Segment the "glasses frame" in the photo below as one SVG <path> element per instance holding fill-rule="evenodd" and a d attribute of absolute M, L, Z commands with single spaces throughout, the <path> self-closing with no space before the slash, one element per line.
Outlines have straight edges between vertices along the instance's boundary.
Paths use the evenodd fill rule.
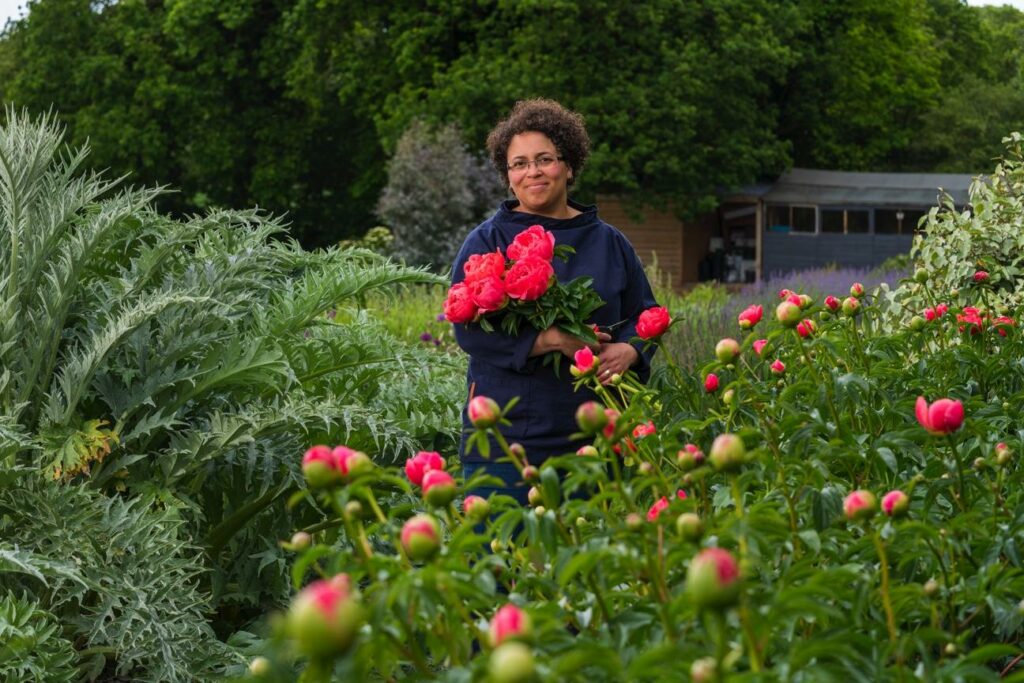
<path fill-rule="evenodd" d="M 514 168 L 512 164 L 507 164 L 507 170 L 509 174 L 522 174 L 528 172 L 531 166 L 535 166 L 539 170 L 547 168 L 560 161 L 564 161 L 564 156 L 557 155 L 553 157 L 549 156 L 541 156 L 531 160 L 522 160 L 514 163 L 522 163 L 525 165 L 521 168 Z M 550 158 L 550 164 L 548 161 Z"/>

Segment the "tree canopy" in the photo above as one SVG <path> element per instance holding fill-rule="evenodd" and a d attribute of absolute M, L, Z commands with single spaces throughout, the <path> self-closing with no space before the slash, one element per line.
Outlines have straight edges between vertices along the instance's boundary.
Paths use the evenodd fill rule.
<path fill-rule="evenodd" d="M 34 112 L 56 110 L 75 144 L 89 140 L 96 163 L 132 176 L 132 183 L 181 188 L 163 200 L 165 209 L 187 213 L 211 205 L 238 207 L 254 204 L 287 217 L 300 240 L 313 247 L 360 234 L 380 222 L 374 211 L 386 180 L 389 157 L 412 121 L 459 126 L 469 149 L 481 149 L 487 132 L 518 98 L 550 96 L 585 114 L 595 150 L 576 192 L 584 199 L 611 192 L 648 204 L 672 204 L 684 213 L 709 207 L 720 190 L 771 178 L 790 165 L 856 170 L 979 171 L 1000 151 L 1000 137 L 1024 123 L 1021 53 L 1024 14 L 1010 8 L 972 8 L 957 0 L 708 0 L 699 4 L 680 0 L 499 0 L 354 3 L 337 0 L 34 0 L 26 18 L 11 25 L 0 40 L 0 93 L 6 103 Z"/>

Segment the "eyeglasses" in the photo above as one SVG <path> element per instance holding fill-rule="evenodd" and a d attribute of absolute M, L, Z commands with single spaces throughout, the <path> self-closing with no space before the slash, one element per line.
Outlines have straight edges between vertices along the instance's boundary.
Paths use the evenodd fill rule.
<path fill-rule="evenodd" d="M 524 173 L 531 165 L 535 165 L 537 169 L 542 170 L 549 168 L 558 161 L 563 161 L 565 157 L 559 156 L 542 155 L 531 161 L 520 159 L 513 162 L 507 165 L 508 171 L 512 173 Z"/>

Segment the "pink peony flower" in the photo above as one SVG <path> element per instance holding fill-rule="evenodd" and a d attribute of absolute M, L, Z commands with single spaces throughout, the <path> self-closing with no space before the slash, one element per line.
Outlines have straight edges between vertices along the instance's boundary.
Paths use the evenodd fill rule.
<path fill-rule="evenodd" d="M 771 372 L 776 375 L 781 375 L 785 373 L 786 368 L 784 363 L 781 360 L 777 359 L 770 365 Z"/>
<path fill-rule="evenodd" d="M 472 322 L 478 315 L 478 309 L 473 300 L 472 291 L 468 284 L 462 282 L 454 285 L 450 288 L 444 303 L 445 316 L 448 321 L 455 324 Z"/>
<path fill-rule="evenodd" d="M 989 273 L 980 269 L 973 274 L 973 278 L 974 282 L 979 283 L 983 283 L 989 279 Z"/>
<path fill-rule="evenodd" d="M 843 507 L 844 513 L 848 520 L 853 521 L 857 521 L 870 518 L 875 512 L 877 508 L 877 501 L 875 497 L 871 492 L 864 490 L 855 490 L 846 496 L 844 500 Z"/>
<path fill-rule="evenodd" d="M 865 294 L 865 290 L 862 284 L 856 281 L 850 288 L 850 295 L 857 298 L 861 298 Z"/>
<path fill-rule="evenodd" d="M 338 466 L 337 461 L 330 447 L 323 445 L 316 445 L 306 451 L 302 461 L 302 470 L 308 484 L 313 488 L 323 488 L 333 486 L 340 483 L 342 479 L 342 473 Z"/>
<path fill-rule="evenodd" d="M 421 451 L 411 458 L 407 459 L 405 466 L 405 471 L 411 483 L 417 486 L 421 486 L 426 472 L 432 470 L 443 470 L 445 466 L 445 461 L 438 452 L 433 452 Z"/>
<path fill-rule="evenodd" d="M 964 417 L 964 410 L 961 401 L 945 398 L 940 399 L 929 405 L 923 396 L 919 396 L 915 406 L 915 414 L 919 424 L 932 434 L 937 435 L 949 434 L 955 432 L 961 427 Z"/>
<path fill-rule="evenodd" d="M 456 485 L 453 477 L 444 470 L 437 469 L 427 471 L 424 475 L 422 481 L 422 490 L 424 498 L 430 505 L 441 507 L 448 505 L 454 499 L 456 492 Z"/>
<path fill-rule="evenodd" d="M 640 314 L 636 328 L 637 335 L 645 340 L 656 339 L 666 332 L 672 320 L 668 310 L 663 307 L 653 307 L 644 311 Z"/>
<path fill-rule="evenodd" d="M 524 301 L 532 301 L 538 299 L 548 290 L 554 279 L 554 272 L 550 262 L 534 256 L 526 256 L 514 264 L 505 275 L 505 284 L 508 295 L 513 298 Z"/>
<path fill-rule="evenodd" d="M 763 306 L 759 305 L 750 305 L 738 315 L 738 323 L 741 329 L 749 329 L 756 325 L 763 318 Z"/>
<path fill-rule="evenodd" d="M 472 254 L 464 264 L 465 282 L 471 284 L 478 280 L 493 277 L 502 278 L 505 271 L 505 259 L 500 250 L 500 249 L 484 254 Z"/>
<path fill-rule="evenodd" d="M 505 307 L 509 301 L 504 282 L 500 277 L 492 276 L 486 276 L 478 279 L 469 284 L 470 292 L 473 302 L 477 308 L 479 313 L 485 313 L 499 310 Z"/>
<path fill-rule="evenodd" d="M 833 312 L 837 311 L 840 307 L 840 300 L 834 296 L 830 295 L 825 298 L 824 302 L 826 307 Z"/>
<path fill-rule="evenodd" d="M 633 437 L 639 439 L 650 435 L 656 433 L 656 428 L 652 420 L 636 426 L 633 431 Z"/>
<path fill-rule="evenodd" d="M 978 308 L 974 307 L 964 307 L 963 314 L 957 314 L 956 319 L 959 324 L 959 332 L 967 332 L 972 335 L 977 334 L 983 331 L 985 326 L 984 316 Z"/>
<path fill-rule="evenodd" d="M 805 319 L 796 324 L 796 330 L 801 338 L 806 338 L 812 335 L 816 332 L 816 325 L 813 320 Z"/>
<path fill-rule="evenodd" d="M 711 393 L 715 392 L 719 387 L 719 378 L 714 373 L 710 373 L 705 377 L 704 387 L 706 392 Z"/>
<path fill-rule="evenodd" d="M 508 259 L 519 261 L 529 258 L 538 258 L 542 260 L 549 261 L 553 258 L 555 242 L 555 237 L 553 233 L 545 230 L 541 225 L 533 225 L 516 235 L 512 243 L 507 248 Z"/>
<path fill-rule="evenodd" d="M 786 301 L 795 305 L 802 309 L 804 308 L 804 300 L 801 295 L 795 293 L 791 293 L 786 299 Z"/>
<path fill-rule="evenodd" d="M 786 300 L 789 296 L 793 294 L 792 290 L 786 289 L 785 288 L 778 291 L 778 298 L 781 300 Z"/>
<path fill-rule="evenodd" d="M 489 634 L 492 647 L 496 647 L 509 639 L 520 639 L 529 637 L 532 630 L 532 624 L 528 613 L 513 604 L 509 603 L 498 609 L 490 623 Z"/>
<path fill-rule="evenodd" d="M 647 522 L 653 522 L 657 520 L 662 511 L 668 508 L 670 504 L 666 496 L 662 496 L 659 500 L 654 503 L 649 509 L 647 513 Z"/>
<path fill-rule="evenodd" d="M 571 374 L 575 377 L 580 377 L 594 373 L 599 368 L 599 359 L 594 355 L 592 350 L 585 346 L 574 353 L 574 364 L 570 368 Z"/>
<path fill-rule="evenodd" d="M 367 454 L 344 446 L 338 446 L 333 449 L 332 454 L 335 459 L 336 467 L 341 473 L 343 477 L 347 477 L 369 471 L 374 465 Z"/>
<path fill-rule="evenodd" d="M 1005 337 L 1012 329 L 1016 324 L 1013 318 L 1006 316 L 998 316 L 992 323 L 993 328 L 1000 334 L 998 335 Z"/>
<path fill-rule="evenodd" d="M 756 354 L 760 356 L 764 347 L 768 344 L 768 339 L 759 339 L 754 341 L 752 345 L 754 350 Z"/>

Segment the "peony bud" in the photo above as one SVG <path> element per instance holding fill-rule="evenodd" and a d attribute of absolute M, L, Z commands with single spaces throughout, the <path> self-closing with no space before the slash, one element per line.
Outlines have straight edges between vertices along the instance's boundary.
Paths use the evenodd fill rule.
<path fill-rule="evenodd" d="M 489 513 L 489 502 L 480 496 L 476 495 L 468 495 L 463 501 L 463 510 L 465 515 L 471 519 L 476 520 L 481 520 Z"/>
<path fill-rule="evenodd" d="M 697 467 L 702 464 L 705 458 L 704 454 L 695 444 L 686 444 L 683 449 L 679 450 L 677 454 L 677 464 L 685 471 L 689 471 Z"/>
<path fill-rule="evenodd" d="M 361 503 L 356 500 L 350 500 L 345 505 L 343 512 L 345 518 L 351 520 L 356 519 L 360 519 L 363 517 L 364 509 Z"/>
<path fill-rule="evenodd" d="M 995 446 L 995 460 L 998 466 L 1004 467 L 1011 462 L 1013 451 L 1005 443 L 1001 442 Z"/>
<path fill-rule="evenodd" d="M 929 405 L 923 396 L 919 396 L 915 405 L 915 414 L 919 424 L 932 434 L 937 435 L 949 434 L 955 432 L 961 427 L 964 417 L 964 410 L 960 401 L 946 398 L 940 399 Z"/>
<path fill-rule="evenodd" d="M 909 507 L 909 498 L 905 493 L 899 490 L 894 490 L 887 493 L 882 499 L 881 506 L 883 513 L 887 516 L 895 518 L 903 517 L 908 513 Z"/>
<path fill-rule="evenodd" d="M 344 446 L 337 446 L 332 451 L 337 467 L 341 473 L 343 479 L 348 480 L 358 475 L 372 471 L 373 467 L 373 462 L 366 453 L 354 450 Z"/>
<path fill-rule="evenodd" d="M 600 365 L 600 360 L 589 347 L 585 346 L 574 353 L 574 362 L 570 367 L 570 373 L 576 378 L 587 376 L 596 373 Z"/>
<path fill-rule="evenodd" d="M 639 463 L 638 469 L 639 473 L 645 476 L 651 475 L 654 471 L 654 467 L 652 463 L 647 461 Z"/>
<path fill-rule="evenodd" d="M 915 332 L 919 332 L 924 329 L 926 323 L 925 319 L 920 316 L 915 315 L 911 319 L 909 325 L 910 329 Z"/>
<path fill-rule="evenodd" d="M 681 538 L 688 542 L 695 543 L 699 541 L 703 534 L 703 524 L 700 518 L 697 514 L 690 512 L 680 514 L 676 521 L 676 529 Z"/>
<path fill-rule="evenodd" d="M 924 596 L 931 598 L 935 597 L 938 593 L 940 587 L 938 583 L 935 579 L 931 578 L 924 583 L 923 587 Z"/>
<path fill-rule="evenodd" d="M 430 470 L 423 477 L 422 489 L 424 498 L 428 504 L 437 507 L 443 507 L 451 503 L 456 494 L 456 485 L 452 476 L 443 470 Z"/>
<path fill-rule="evenodd" d="M 608 418 L 604 410 L 603 406 L 595 401 L 587 401 L 579 406 L 575 414 L 576 422 L 583 434 L 592 435 L 601 431 L 608 422 Z"/>
<path fill-rule="evenodd" d="M 292 550 L 297 551 L 303 550 L 309 547 L 312 542 L 312 538 L 309 533 L 302 531 L 298 531 L 291 537 L 290 544 Z"/>
<path fill-rule="evenodd" d="M 724 338 L 718 342 L 715 348 L 715 354 L 719 361 L 723 363 L 731 363 L 740 355 L 740 345 L 735 339 L 729 338 Z"/>
<path fill-rule="evenodd" d="M 923 268 L 919 268 L 915 270 L 913 277 L 916 282 L 923 284 L 927 282 L 929 275 L 927 270 Z"/>
<path fill-rule="evenodd" d="M 705 379 L 704 386 L 706 393 L 712 393 L 718 390 L 719 384 L 719 378 L 713 373 L 709 373 Z"/>
<path fill-rule="evenodd" d="M 652 421 L 648 421 L 648 422 L 638 425 L 634 428 L 632 433 L 634 438 L 641 439 L 656 433 L 656 427 Z"/>
<path fill-rule="evenodd" d="M 592 445 L 586 445 L 577 449 L 576 453 L 578 456 L 597 457 L 599 453 L 596 447 Z"/>
<path fill-rule="evenodd" d="M 728 389 L 723 393 L 722 400 L 725 405 L 730 405 L 733 403 L 735 396 L 735 391 L 732 389 Z"/>
<path fill-rule="evenodd" d="M 528 492 L 528 503 L 532 506 L 536 506 L 541 504 L 543 500 L 543 496 L 541 490 L 536 486 L 532 486 Z"/>
<path fill-rule="evenodd" d="M 644 519 L 639 514 L 635 513 L 630 513 L 626 515 L 625 522 L 627 529 L 631 531 L 637 531 L 643 528 Z"/>
<path fill-rule="evenodd" d="M 809 308 L 813 305 L 814 301 L 812 297 L 806 294 L 799 294 L 800 304 L 800 308 L 805 309 Z"/>
<path fill-rule="evenodd" d="M 781 375 L 785 373 L 786 367 L 784 363 L 781 360 L 777 359 L 770 365 L 771 372 L 776 375 Z"/>
<path fill-rule="evenodd" d="M 271 670 L 271 662 L 266 658 L 261 656 L 257 656 L 250 661 L 248 669 L 250 674 L 255 677 L 262 677 L 267 675 Z"/>
<path fill-rule="evenodd" d="M 434 517 L 428 514 L 419 514 L 406 521 L 401 530 L 401 544 L 407 556 L 414 561 L 421 561 L 429 559 L 439 550 L 441 543 L 441 532 L 439 523 Z"/>
<path fill-rule="evenodd" d="M 852 296 L 845 299 L 842 304 L 842 311 L 845 316 L 850 317 L 854 317 L 860 314 L 861 310 L 860 300 Z"/>
<path fill-rule="evenodd" d="M 989 279 L 989 273 L 980 269 L 973 274 L 973 278 L 974 282 L 979 283 L 983 283 Z"/>
<path fill-rule="evenodd" d="M 763 307 L 760 305 L 750 305 L 738 315 L 738 323 L 741 329 L 748 330 L 757 324 L 763 318 Z"/>
<path fill-rule="evenodd" d="M 492 652 L 488 665 L 489 679 L 490 683 L 525 683 L 533 679 L 536 673 L 536 667 L 532 652 L 529 647 L 522 643 L 512 641 L 501 645 Z"/>
<path fill-rule="evenodd" d="M 768 343 L 768 339 L 760 339 L 753 342 L 752 346 L 755 352 L 760 357 L 764 348 Z"/>
<path fill-rule="evenodd" d="M 356 595 L 352 593 L 348 576 L 341 574 L 329 580 L 320 580 L 311 584 L 298 593 L 290 606 L 286 620 L 288 634 L 295 640 L 298 650 L 309 657 L 324 659 L 343 654 L 349 650 L 364 619 L 364 613 Z"/>
<path fill-rule="evenodd" d="M 816 331 L 817 327 L 813 320 L 809 319 L 805 319 L 796 324 L 796 330 L 801 338 L 806 338 L 813 335 Z"/>
<path fill-rule="evenodd" d="M 342 474 L 338 467 L 331 448 L 324 445 L 316 445 L 306 451 L 302 461 L 302 470 L 308 485 L 312 488 L 326 488 L 340 484 L 342 480 Z"/>
<path fill-rule="evenodd" d="M 522 475 L 523 480 L 530 483 L 536 483 L 540 481 L 540 477 L 538 468 L 532 465 L 528 465 L 523 468 Z"/>
<path fill-rule="evenodd" d="M 739 468 L 742 464 L 746 453 L 744 444 L 741 438 L 734 434 L 725 433 L 718 436 L 713 442 L 709 456 L 710 461 L 716 471 L 733 471 Z"/>
<path fill-rule="evenodd" d="M 789 301 L 784 301 L 776 307 L 776 318 L 783 326 L 791 328 L 796 326 L 800 322 L 801 318 L 802 312 L 799 306 Z"/>
<path fill-rule="evenodd" d="M 467 409 L 467 415 L 471 424 L 478 429 L 486 429 L 492 427 L 497 424 L 501 416 L 501 412 L 498 405 L 494 400 L 484 396 L 475 396 L 469 402 Z"/>
<path fill-rule="evenodd" d="M 507 640 L 519 640 L 528 639 L 532 633 L 532 622 L 528 613 L 512 603 L 508 603 L 497 610 L 489 625 L 489 639 L 492 647 L 497 647 Z"/>
<path fill-rule="evenodd" d="M 695 660 L 692 664 L 690 670 L 690 676 L 693 683 L 713 683 L 718 680 L 718 665 L 717 660 L 713 657 L 705 657 Z"/>
<path fill-rule="evenodd" d="M 860 521 L 869 519 L 877 510 L 877 501 L 875 496 L 871 492 L 864 490 L 855 490 L 848 495 L 844 500 L 843 507 L 844 513 L 849 521 Z"/>
<path fill-rule="evenodd" d="M 718 609 L 729 607 L 738 600 L 740 585 L 740 576 L 738 564 L 732 554 L 722 548 L 708 548 L 697 554 L 691 562 L 687 574 L 686 589 L 695 606 L 699 609 L 707 608 Z"/>
<path fill-rule="evenodd" d="M 865 290 L 862 284 L 856 281 L 850 288 L 850 295 L 854 297 L 859 298 L 863 297 L 865 293 Z"/>
<path fill-rule="evenodd" d="M 834 296 L 830 295 L 825 298 L 824 302 L 826 307 L 832 312 L 836 312 L 840 308 L 841 304 L 839 299 Z"/>
<path fill-rule="evenodd" d="M 411 458 L 407 459 L 405 466 L 405 471 L 410 481 L 417 486 L 421 486 L 423 478 L 426 472 L 430 470 L 443 470 L 445 467 L 445 462 L 438 452 L 421 451 Z"/>

